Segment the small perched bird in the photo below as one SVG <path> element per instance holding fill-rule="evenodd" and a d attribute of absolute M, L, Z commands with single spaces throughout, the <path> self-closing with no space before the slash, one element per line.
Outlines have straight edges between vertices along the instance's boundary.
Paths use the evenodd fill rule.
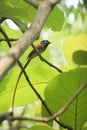
<path fill-rule="evenodd" d="M 48 40 L 45 40 L 41 41 L 41 43 L 36 45 L 35 47 L 39 52 L 40 53 L 44 52 L 47 47 L 51 42 L 48 41 Z M 37 55 L 38 57 L 38 55 L 35 49 L 34 49 L 29 53 L 28 58 L 29 59 L 35 58 Z"/>
<path fill-rule="evenodd" d="M 44 40 L 42 41 L 34 47 L 40 52 L 38 53 L 41 53 L 45 51 L 47 47 L 51 42 L 48 41 L 48 40 Z M 35 49 L 33 49 L 29 54 L 27 58 L 27 62 L 25 64 L 23 68 L 26 69 L 27 66 L 33 58 L 37 57 L 38 55 Z M 14 102 L 16 90 L 20 79 L 23 72 L 21 69 L 21 72 L 20 72 L 18 77 L 17 80 L 14 90 L 14 92 L 12 102 L 12 110 L 14 106 Z"/>
<path fill-rule="evenodd" d="M 35 47 L 39 52 L 40 53 L 44 52 L 47 47 L 51 42 L 48 41 L 48 40 L 45 40 L 41 41 L 41 43 L 37 44 Z M 38 56 L 38 55 L 35 49 L 33 49 L 29 54 L 27 58 L 27 61 L 25 65 L 24 64 L 24 69 L 25 69 L 32 59 Z"/>

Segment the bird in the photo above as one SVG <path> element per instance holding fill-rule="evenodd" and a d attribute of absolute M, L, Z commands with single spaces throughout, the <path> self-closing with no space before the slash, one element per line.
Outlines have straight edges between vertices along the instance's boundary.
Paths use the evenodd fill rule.
<path fill-rule="evenodd" d="M 35 47 L 41 55 L 41 53 L 43 53 L 51 42 L 47 40 L 45 40 L 41 41 L 39 44 L 38 43 Z M 38 56 L 38 54 L 34 48 L 33 49 L 28 55 L 27 60 L 23 68 L 25 70 L 27 66 L 28 66 L 31 60 Z M 14 107 L 14 101 L 17 87 L 20 79 L 22 75 L 23 71 L 21 70 L 17 79 L 16 84 L 14 90 L 12 102 L 12 111 Z"/>
<path fill-rule="evenodd" d="M 38 50 L 38 51 L 40 54 L 45 51 L 47 47 L 51 42 L 48 41 L 48 40 L 44 40 L 42 41 L 34 47 Z M 27 59 L 27 61 L 24 66 L 23 68 L 25 69 L 32 59 L 38 56 L 38 55 L 35 49 L 34 49 L 28 54 Z"/>

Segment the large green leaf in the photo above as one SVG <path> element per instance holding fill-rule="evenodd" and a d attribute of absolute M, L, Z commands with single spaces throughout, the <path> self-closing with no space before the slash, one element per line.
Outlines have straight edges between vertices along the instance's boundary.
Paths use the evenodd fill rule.
<path fill-rule="evenodd" d="M 86 61 L 87 57 L 87 34 L 82 34 L 80 35 L 75 37 L 71 37 L 67 40 L 64 42 L 64 46 L 63 46 L 65 57 L 69 65 L 75 65 L 76 64 L 81 66 L 86 65 L 87 65 L 87 59 Z"/>
<path fill-rule="evenodd" d="M 59 7 L 55 7 L 54 10 L 53 10 L 48 18 L 47 22 L 46 23 L 47 28 L 51 28 L 54 32 L 55 31 L 61 30 L 62 27 L 64 22 L 64 13 L 59 9 L 57 8 Z"/>
<path fill-rule="evenodd" d="M 36 12 L 36 9 L 31 6 L 22 0 L 16 1 L 18 0 L 9 0 L 8 2 L 4 0 L 4 1 L 1 0 L 0 5 L 0 17 L 16 18 L 18 18 L 21 20 L 24 20 L 29 22 L 32 21 L 34 16 Z"/>
<path fill-rule="evenodd" d="M 11 7 L 10 7 L 6 5 L 2 4 L 0 4 L 0 17 L 9 17 L 7 18 L 20 17 L 18 16 L 22 17 L 20 18 L 27 17 L 27 13 L 24 12 L 27 11 L 21 8 Z"/>
<path fill-rule="evenodd" d="M 54 69 L 51 68 L 47 65 L 46 64 L 39 61 L 37 62 L 32 66 L 28 67 L 27 70 L 26 70 L 34 86 L 43 98 L 44 98 L 44 90 L 47 84 L 57 73 Z M 2 82 L 1 84 L 0 82 L 0 112 L 8 110 L 11 106 L 12 97 L 15 84 L 16 84 L 16 81 L 19 74 L 20 69 L 15 67 L 16 68 L 13 68 L 11 72 L 10 71 L 8 75 Z M 37 97 L 30 87 L 25 79 L 24 75 L 22 75 L 20 82 L 18 86 L 18 87 L 15 100 L 15 106 L 19 106 L 28 104 L 35 100 L 36 98 L 37 100 Z"/>
<path fill-rule="evenodd" d="M 53 113 L 57 112 L 58 110 L 62 108 L 78 89 L 80 86 L 81 85 L 85 82 L 87 82 L 87 68 L 78 68 L 73 70 L 72 70 L 68 72 L 63 73 L 55 77 L 47 86 L 45 90 L 45 102 L 46 102 Z M 81 93 L 69 107 L 64 114 L 63 113 L 61 117 L 60 115 L 60 121 L 66 125 L 70 126 L 71 127 L 75 130 L 80 130 L 82 126 L 87 119 L 86 110 L 87 112 L 87 87 L 86 89 L 81 92 Z M 47 115 L 43 109 L 43 112 L 45 116 Z"/>

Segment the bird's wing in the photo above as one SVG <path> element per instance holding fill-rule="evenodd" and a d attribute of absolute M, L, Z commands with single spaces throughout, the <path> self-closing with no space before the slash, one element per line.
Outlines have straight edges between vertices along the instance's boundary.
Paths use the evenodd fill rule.
<path fill-rule="evenodd" d="M 29 53 L 28 58 L 33 56 L 36 51 L 34 49 Z M 42 47 L 42 44 L 38 44 L 34 47 L 37 48 L 39 51 Z"/>

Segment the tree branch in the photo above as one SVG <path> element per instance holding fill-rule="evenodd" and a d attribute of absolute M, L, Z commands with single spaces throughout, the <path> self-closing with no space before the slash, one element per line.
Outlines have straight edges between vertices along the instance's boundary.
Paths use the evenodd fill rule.
<path fill-rule="evenodd" d="M 38 2 L 35 0 L 23 0 L 26 2 L 31 5 L 37 9 L 39 6 L 39 2 Z"/>
<path fill-rule="evenodd" d="M 39 36 L 42 29 L 48 17 L 52 10 L 55 5 L 55 3 L 56 3 L 60 2 L 58 0 L 54 0 L 54 2 L 51 1 L 53 0 L 45 0 L 43 3 L 42 1 L 40 5 L 39 5 L 37 13 L 29 29 L 30 30 L 27 30 L 19 40 L 17 40 L 16 44 L 12 47 L 11 48 L 7 54 L 8 55 L 6 55 L 0 59 L 0 81 L 5 77 L 8 72 L 14 65 L 17 60 L 26 50 Z"/>

